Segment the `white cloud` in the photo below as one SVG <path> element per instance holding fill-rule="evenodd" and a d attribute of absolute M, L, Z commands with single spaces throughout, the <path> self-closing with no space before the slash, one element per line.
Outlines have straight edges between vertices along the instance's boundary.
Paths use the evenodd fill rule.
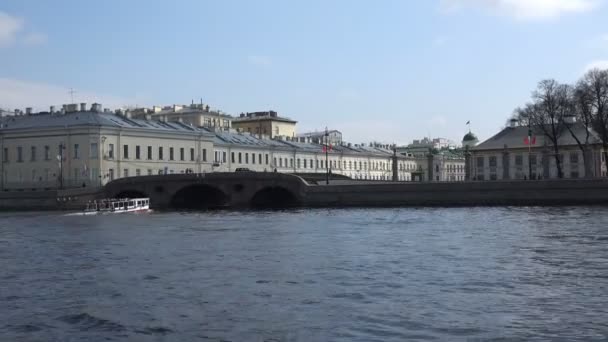
<path fill-rule="evenodd" d="M 564 14 L 585 12 L 596 8 L 602 0 L 440 0 L 441 7 L 446 10 L 451 11 L 469 7 L 489 10 L 496 13 L 511 16 L 523 20 L 546 19 L 559 17 Z"/>
<path fill-rule="evenodd" d="M 0 11 L 0 48 L 11 46 L 16 43 L 22 43 L 29 46 L 43 44 L 48 40 L 45 34 L 37 32 L 27 32 L 26 29 L 25 20 Z"/>
<path fill-rule="evenodd" d="M 0 12 L 0 47 L 4 47 L 12 45 L 16 41 L 18 33 L 23 30 L 24 26 L 24 21 L 20 18 L 11 16 L 3 12 Z"/>
<path fill-rule="evenodd" d="M 257 55 L 250 55 L 246 57 L 249 64 L 260 67 L 268 67 L 272 65 L 272 60 L 269 56 Z"/>
<path fill-rule="evenodd" d="M 29 33 L 23 37 L 23 42 L 24 44 L 29 46 L 40 45 L 45 44 L 47 41 L 47 36 L 42 33 L 32 32 L 30 33 Z"/>
<path fill-rule="evenodd" d="M 584 72 L 586 72 L 593 69 L 608 69 L 608 60 L 597 60 L 590 63 L 584 68 Z"/>
<path fill-rule="evenodd" d="M 32 107 L 38 111 L 47 111 L 50 105 L 55 105 L 60 107 L 62 104 L 71 102 L 71 98 L 69 92 L 69 88 L 60 86 L 19 80 L 6 78 L 0 78 L 0 108 L 7 109 L 13 109 L 17 108 L 22 110 L 26 107 Z M 74 102 L 85 102 L 90 104 L 96 102 L 101 103 L 104 107 L 113 108 L 119 108 L 138 103 L 138 101 L 131 99 L 127 99 L 114 96 L 97 94 L 89 91 L 81 91 L 76 88 L 74 96 Z M 140 100 L 138 104 L 143 104 Z"/>

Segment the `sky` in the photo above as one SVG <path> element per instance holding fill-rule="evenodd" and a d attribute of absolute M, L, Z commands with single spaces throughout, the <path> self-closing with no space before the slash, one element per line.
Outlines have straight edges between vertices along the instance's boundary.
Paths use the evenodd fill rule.
<path fill-rule="evenodd" d="M 573 83 L 590 67 L 608 67 L 608 0 L 390 0 L 368 1 L 346 0 L 266 0 L 250 1 L 172 0 L 112 0 L 96 1 L 66 0 L 1 0 L 0 5 L 0 109 L 33 107 L 37 110 L 48 110 L 48 106 L 71 102 L 70 89 L 74 89 L 74 102 L 99 102 L 110 108 L 203 102 L 234 116 L 244 112 L 275 110 L 281 115 L 298 120 L 298 132 L 322 130 L 326 127 L 342 131 L 345 140 L 354 143 L 375 141 L 402 144 L 427 136 L 447 138 L 459 142 L 469 128 L 483 141 L 498 132 L 516 107 L 525 104 L 539 81 L 548 78 Z"/>

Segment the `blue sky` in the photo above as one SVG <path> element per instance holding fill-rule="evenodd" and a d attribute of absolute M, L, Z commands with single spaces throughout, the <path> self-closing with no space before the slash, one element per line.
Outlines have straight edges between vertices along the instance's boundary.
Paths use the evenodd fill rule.
<path fill-rule="evenodd" d="M 444 137 L 459 141 L 467 129 L 465 122 L 471 120 L 473 130 L 483 140 L 501 129 L 514 108 L 525 103 L 538 80 L 551 77 L 563 82 L 573 82 L 591 65 L 608 66 L 608 0 L 485 0 L 279 1 L 211 1 L 185 0 L 165 1 L 141 0 L 67 1 L 3 0 L 0 4 L 0 107 L 9 109 L 33 106 L 38 109 L 69 102 L 68 88 L 74 88 L 76 102 L 100 101 L 106 106 L 161 105 L 201 101 L 231 114 L 271 109 L 299 121 L 298 131 L 321 129 L 327 126 L 341 130 L 347 140 L 355 143 L 372 141 L 405 143 L 424 136 Z"/>

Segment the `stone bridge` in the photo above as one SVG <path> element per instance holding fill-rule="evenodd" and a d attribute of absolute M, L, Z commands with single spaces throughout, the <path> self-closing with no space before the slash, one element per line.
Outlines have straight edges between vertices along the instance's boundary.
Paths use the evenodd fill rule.
<path fill-rule="evenodd" d="M 307 184 L 302 178 L 292 175 L 277 173 L 245 172 L 229 173 L 185 174 L 145 176 L 122 178 L 108 183 L 104 188 L 104 196 L 113 198 L 130 197 L 149 197 L 152 208 L 163 209 L 174 208 L 189 209 L 255 207 L 292 207 L 302 205 L 302 201 Z"/>

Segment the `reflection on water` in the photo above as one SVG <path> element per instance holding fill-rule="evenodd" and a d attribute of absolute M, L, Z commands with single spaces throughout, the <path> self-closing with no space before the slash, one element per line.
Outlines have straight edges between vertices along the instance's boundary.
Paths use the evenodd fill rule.
<path fill-rule="evenodd" d="M 608 208 L 554 208 L 376 209 L 163 213 L 144 215 L 67 216 L 54 213 L 1 213 L 0 223 L 0 341 L 94 340 L 179 341 L 362 341 L 530 339 L 608 340 Z"/>

